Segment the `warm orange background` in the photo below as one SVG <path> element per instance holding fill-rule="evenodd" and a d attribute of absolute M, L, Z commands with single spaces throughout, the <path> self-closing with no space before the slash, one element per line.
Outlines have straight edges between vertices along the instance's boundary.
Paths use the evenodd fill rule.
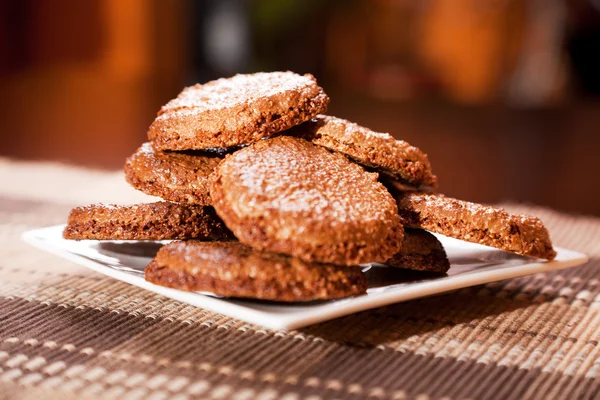
<path fill-rule="evenodd" d="M 573 9 L 546 11 L 543 18 L 532 16 L 529 1 L 486 2 L 497 6 L 483 9 L 479 0 L 433 0 L 425 3 L 389 0 L 341 2 L 284 2 L 266 1 L 228 2 L 243 10 L 249 25 L 250 60 L 240 72 L 282 69 L 314 73 L 331 97 L 330 113 L 404 139 L 428 152 L 443 193 L 468 200 L 490 202 L 509 200 L 533 202 L 563 210 L 600 215 L 600 168 L 596 157 L 600 146 L 600 107 L 596 98 L 580 96 L 565 52 L 567 37 L 556 38 L 555 21 L 562 21 L 564 31 L 579 20 Z M 199 55 L 197 37 L 203 33 L 212 2 L 126 0 L 54 1 L 30 0 L 19 2 L 0 1 L 0 28 L 1 140 L 0 155 L 26 159 L 50 159 L 103 168 L 120 168 L 124 160 L 145 138 L 146 131 L 160 105 L 176 95 L 182 86 L 237 72 L 221 70 Z M 545 60 L 537 55 L 550 54 Z"/>

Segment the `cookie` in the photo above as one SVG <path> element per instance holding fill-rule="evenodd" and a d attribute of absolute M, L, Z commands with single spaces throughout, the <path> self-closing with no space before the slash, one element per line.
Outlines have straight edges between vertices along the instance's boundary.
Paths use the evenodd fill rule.
<path fill-rule="evenodd" d="M 223 158 L 222 154 L 214 152 L 188 152 L 184 153 L 156 151 L 149 143 L 145 143 L 126 161 L 124 169 L 127 182 L 135 188 L 143 192 L 154 196 L 158 196 L 166 200 L 177 202 L 193 203 L 203 205 L 211 205 L 208 177 Z"/>
<path fill-rule="evenodd" d="M 329 99 L 312 75 L 308 74 L 303 76 L 290 72 L 272 72 L 236 76 L 229 78 L 224 78 L 186 88 L 173 100 L 161 108 L 157 117 L 148 130 L 148 136 L 157 150 L 179 150 L 217 148 L 223 148 L 255 142 L 265 137 L 292 127 L 308 120 L 326 110 Z"/>
<path fill-rule="evenodd" d="M 549 234 L 542 222 L 537 217 L 509 213 L 504 210 L 488 206 L 468 202 L 439 195 L 409 192 L 397 195 L 399 212 L 405 224 L 410 227 L 425 229 L 457 239 L 489 246 L 522 255 L 551 260 L 555 258 L 556 253 L 553 249 Z"/>
<path fill-rule="evenodd" d="M 63 233 L 64 239 L 123 240 L 154 240 L 187 239 L 222 240 L 232 239 L 233 235 L 225 226 L 212 207 L 187 204 L 179 204 L 167 202 L 159 202 L 146 204 L 126 205 L 109 205 L 97 204 L 75 208 L 70 212 L 67 225 Z"/>
<path fill-rule="evenodd" d="M 309 140 L 313 143 L 344 154 L 359 163 L 372 168 L 405 184 L 418 187 L 433 188 L 437 187 L 437 177 L 433 175 L 427 155 L 417 148 L 404 141 L 395 139 L 388 134 L 375 132 L 346 120 L 330 116 L 320 115 L 312 120 L 293 129 L 289 133 Z"/>
<path fill-rule="evenodd" d="M 367 281 L 360 268 L 350 268 L 310 263 L 286 256 L 258 251 L 238 242 L 207 242 L 188 241 L 184 242 L 173 242 L 161 248 L 154 259 L 145 269 L 145 280 L 160 285 L 187 291 L 203 291 L 226 297 L 239 297 L 288 302 L 335 299 L 367 293 Z"/>
<path fill-rule="evenodd" d="M 404 232 L 404 238 L 401 250 L 391 258 L 385 262 L 386 265 L 396 267 L 420 271 L 439 273 L 444 273 L 449 270 L 450 264 L 445 251 L 442 245 L 434 235 L 424 230 L 406 228 Z"/>
<path fill-rule="evenodd" d="M 290 255 L 308 262 L 318 262 L 341 265 L 349 265 L 387 260 L 400 249 L 403 231 L 393 197 L 378 180 L 378 174 L 368 172 L 339 153 L 332 153 L 322 147 L 314 145 L 304 140 L 288 136 L 280 136 L 258 142 L 227 156 L 215 170 L 211 178 L 211 197 L 218 214 L 241 242 L 258 249 Z"/>

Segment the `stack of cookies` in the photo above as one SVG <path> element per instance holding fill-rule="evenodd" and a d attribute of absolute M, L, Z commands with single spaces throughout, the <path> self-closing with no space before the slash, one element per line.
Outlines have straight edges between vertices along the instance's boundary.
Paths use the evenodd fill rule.
<path fill-rule="evenodd" d="M 145 279 L 156 284 L 188 291 L 212 292 L 216 295 L 291 302 L 342 298 L 366 293 L 367 283 L 361 267 L 368 263 L 383 263 L 387 266 L 443 274 L 451 267 L 441 244 L 429 231 L 531 257 L 552 260 L 555 255 L 548 232 L 539 219 L 436 194 L 437 178 L 432 172 L 427 155 L 409 144 L 342 119 L 325 115 L 329 99 L 312 75 L 301 76 L 289 71 L 236 76 L 186 88 L 161 109 L 148 131 L 149 142 L 142 145 L 125 163 L 126 180 L 135 188 L 166 201 L 134 205 L 93 205 L 76 208 L 71 213 L 63 236 L 68 239 L 121 240 L 170 240 L 145 269 Z"/>

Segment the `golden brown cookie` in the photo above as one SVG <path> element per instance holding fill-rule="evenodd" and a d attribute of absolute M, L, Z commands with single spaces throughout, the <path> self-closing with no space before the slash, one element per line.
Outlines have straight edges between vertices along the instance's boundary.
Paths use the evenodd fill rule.
<path fill-rule="evenodd" d="M 124 167 L 126 180 L 135 188 L 145 193 L 175 202 L 184 202 L 205 205 L 211 205 L 208 177 L 223 158 L 222 154 L 214 152 L 168 152 L 156 151 L 149 143 L 145 143 L 127 160 Z"/>
<path fill-rule="evenodd" d="M 413 270 L 438 273 L 444 273 L 449 270 L 450 264 L 445 251 L 442 245 L 434 235 L 424 230 L 406 228 L 404 232 L 404 238 L 401 250 L 391 258 L 385 262 L 386 265 Z"/>
<path fill-rule="evenodd" d="M 271 72 L 236 76 L 229 78 L 224 78 L 184 89 L 177 98 L 162 107 L 157 117 L 149 129 L 148 136 L 157 150 L 180 150 L 216 148 L 223 148 L 255 142 L 262 138 L 284 130 L 304 122 L 326 110 L 329 99 L 312 75 L 300 75 L 290 72 Z"/>
<path fill-rule="evenodd" d="M 399 212 L 405 224 L 410 227 L 425 229 L 457 239 L 489 246 L 523 255 L 551 260 L 555 257 L 556 253 L 553 249 L 549 234 L 542 221 L 535 217 L 517 214 L 511 214 L 501 209 L 438 195 L 413 192 L 405 192 L 397 196 Z"/>
<path fill-rule="evenodd" d="M 145 280 L 160 285 L 188 291 L 203 291 L 226 297 L 239 297 L 288 302 L 334 299 L 358 295 L 366 293 L 367 285 L 366 279 L 360 268 L 350 268 L 319 264 L 307 263 L 291 257 L 258 251 L 238 242 L 207 242 L 188 241 L 184 242 L 173 242 L 161 248 L 155 258 L 145 269 Z"/>
<path fill-rule="evenodd" d="M 433 188 L 437 187 L 437 177 L 433 175 L 427 155 L 417 148 L 404 141 L 395 139 L 388 134 L 375 132 L 346 120 L 330 116 L 320 115 L 310 121 L 292 129 L 289 133 L 309 140 L 313 143 L 344 154 L 359 163 L 377 170 L 404 183 L 412 186 Z"/>
<path fill-rule="evenodd" d="M 145 204 L 127 205 L 109 205 L 97 204 L 74 208 L 68 218 L 68 223 L 63 233 L 63 238 L 79 240 L 83 239 L 104 240 L 154 240 L 187 239 L 222 240 L 233 239 L 233 235 L 225 226 L 212 207 L 189 204 L 179 204 L 167 202 L 159 202 Z"/>
<path fill-rule="evenodd" d="M 255 248 L 294 256 L 308 262 L 317 262 L 345 265 L 385 261 L 400 249 L 402 238 L 402 231 L 394 199 L 378 180 L 377 173 L 369 173 L 340 154 L 330 152 L 305 140 L 287 136 L 281 136 L 258 142 L 227 156 L 211 176 L 211 195 L 216 211 L 240 241 Z"/>

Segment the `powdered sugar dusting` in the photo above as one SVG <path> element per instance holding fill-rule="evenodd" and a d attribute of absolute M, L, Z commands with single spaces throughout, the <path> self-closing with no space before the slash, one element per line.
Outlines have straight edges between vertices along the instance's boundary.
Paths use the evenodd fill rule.
<path fill-rule="evenodd" d="M 399 250 L 402 238 L 402 231 L 395 201 L 382 184 L 377 181 L 377 174 L 369 173 L 340 154 L 330 152 L 305 140 L 287 136 L 280 136 L 253 144 L 228 156 L 215 170 L 211 195 L 217 212 L 240 241 L 258 248 L 292 255 L 304 260 L 346 265 L 385 260 Z"/>
<path fill-rule="evenodd" d="M 339 222 L 378 220 L 384 219 L 390 211 L 381 205 L 390 202 L 391 198 L 376 180 L 374 175 L 366 172 L 360 167 L 349 162 L 344 158 L 333 155 L 325 150 L 301 141 L 285 137 L 271 140 L 278 141 L 259 152 L 249 152 L 249 163 L 235 171 L 247 202 L 240 201 L 240 207 L 246 208 L 275 209 L 283 213 L 309 214 Z M 254 198 L 260 198 L 260 205 Z"/>
<path fill-rule="evenodd" d="M 203 84 L 192 86 L 183 90 L 177 98 L 171 101 L 162 108 L 161 112 L 172 111 L 189 108 L 193 108 L 196 112 L 233 107 L 242 101 L 251 102 L 256 99 L 273 96 L 284 92 L 304 90 L 315 86 L 316 80 L 310 75 L 299 75 L 292 72 L 272 72 L 270 73 L 259 73 L 248 75 L 239 74 L 229 78 L 223 78 Z"/>

